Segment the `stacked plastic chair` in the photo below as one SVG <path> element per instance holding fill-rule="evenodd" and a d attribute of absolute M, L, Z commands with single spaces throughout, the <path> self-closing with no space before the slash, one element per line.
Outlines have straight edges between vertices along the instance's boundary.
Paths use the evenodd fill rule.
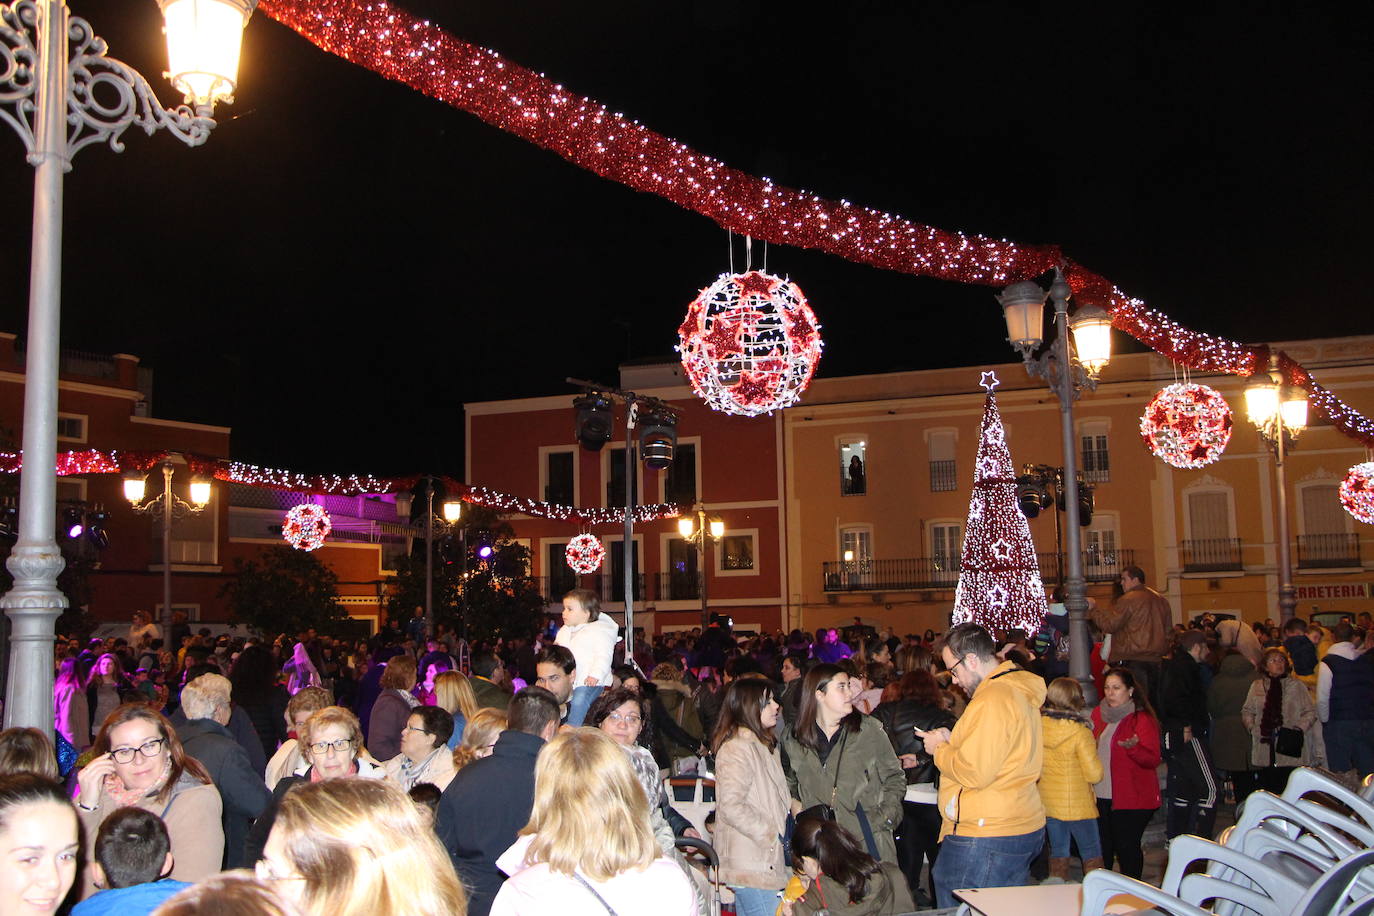
<path fill-rule="evenodd" d="M 1084 876 L 1081 916 L 1101 916 L 1112 899 L 1126 894 L 1147 902 L 1161 912 L 1183 916 L 1374 916 L 1374 800 L 1352 791 L 1323 772 L 1302 767 L 1294 772 L 1282 797 L 1265 792 L 1253 793 L 1244 803 L 1235 826 L 1223 832 L 1216 843 L 1196 836 L 1178 836 L 1170 843 L 1168 868 L 1159 888 L 1103 869 Z"/>

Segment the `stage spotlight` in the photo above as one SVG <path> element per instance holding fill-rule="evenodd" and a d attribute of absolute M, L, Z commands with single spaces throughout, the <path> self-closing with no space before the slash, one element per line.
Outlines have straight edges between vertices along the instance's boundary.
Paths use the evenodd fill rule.
<path fill-rule="evenodd" d="M 104 549 L 109 546 L 109 535 L 106 527 L 108 519 L 108 515 L 98 503 L 87 516 L 87 522 L 86 535 L 98 549 Z"/>
<path fill-rule="evenodd" d="M 1050 506 L 1052 502 L 1042 479 L 1034 475 L 1024 475 L 1016 478 L 1016 496 L 1018 507 L 1026 518 L 1031 519 L 1037 517 L 1040 511 Z"/>
<path fill-rule="evenodd" d="M 63 527 L 68 538 L 74 540 L 80 538 L 85 531 L 84 516 L 82 510 L 78 507 L 73 506 L 63 509 Z"/>
<path fill-rule="evenodd" d="M 575 409 L 575 436 L 584 449 L 592 451 L 599 451 L 611 437 L 613 424 L 613 403 L 610 398 L 598 392 L 591 392 L 574 399 L 573 405 Z"/>
<path fill-rule="evenodd" d="M 492 533 L 488 530 L 478 530 L 474 536 L 474 552 L 476 557 L 481 560 L 488 560 L 493 556 L 494 550 L 494 543 Z"/>
<path fill-rule="evenodd" d="M 639 438 L 642 458 L 646 467 L 657 470 L 667 469 L 673 461 L 677 437 L 676 431 L 677 417 L 670 409 L 661 406 L 644 410 L 640 415 L 642 426 Z"/>

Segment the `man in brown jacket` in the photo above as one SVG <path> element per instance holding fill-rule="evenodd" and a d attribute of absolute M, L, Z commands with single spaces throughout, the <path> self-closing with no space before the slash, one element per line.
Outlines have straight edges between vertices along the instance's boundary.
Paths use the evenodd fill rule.
<path fill-rule="evenodd" d="M 1110 609 L 1095 607 L 1090 612 L 1091 619 L 1104 633 L 1111 634 L 1111 647 L 1108 660 L 1111 665 L 1125 667 L 1132 671 L 1147 695 L 1153 696 L 1159 684 L 1161 659 L 1168 650 L 1169 636 L 1173 626 L 1173 612 L 1167 600 L 1157 592 L 1145 585 L 1145 573 L 1139 566 L 1128 566 L 1121 572 L 1120 580 L 1124 593 Z"/>

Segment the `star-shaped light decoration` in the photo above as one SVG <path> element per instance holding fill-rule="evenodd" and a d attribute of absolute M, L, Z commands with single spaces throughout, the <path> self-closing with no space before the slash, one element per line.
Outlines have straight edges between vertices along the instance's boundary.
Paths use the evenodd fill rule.
<path fill-rule="evenodd" d="M 752 293 L 764 296 L 769 296 L 777 282 L 759 271 L 752 271 L 739 278 L 738 283 L 740 294 L 743 295 Z"/>
<path fill-rule="evenodd" d="M 1001 384 L 994 371 L 989 370 L 981 372 L 980 386 L 985 388 L 989 393 Z"/>
<path fill-rule="evenodd" d="M 978 473 L 979 479 L 992 478 L 998 476 L 999 466 L 998 460 L 992 456 L 986 456 L 978 460 Z"/>
<path fill-rule="evenodd" d="M 1011 543 L 1004 538 L 1000 538 L 990 546 L 990 548 L 995 558 L 1000 561 L 1006 562 L 1011 560 L 1012 548 Z"/>
<path fill-rule="evenodd" d="M 734 395 L 740 402 L 748 404 L 759 403 L 768 399 L 772 396 L 772 388 L 766 375 L 746 372 L 742 374 L 740 380 L 733 388 Z"/>
<path fill-rule="evenodd" d="M 740 332 L 740 323 L 736 321 L 727 321 L 718 317 L 713 320 L 711 331 L 701 337 L 702 342 L 710 349 L 712 358 L 717 360 L 741 353 L 741 348 L 739 340 Z"/>
<path fill-rule="evenodd" d="M 1010 598 L 1010 593 L 1005 587 L 999 584 L 994 584 L 988 591 L 988 598 L 989 606 L 995 608 L 1005 608 Z"/>

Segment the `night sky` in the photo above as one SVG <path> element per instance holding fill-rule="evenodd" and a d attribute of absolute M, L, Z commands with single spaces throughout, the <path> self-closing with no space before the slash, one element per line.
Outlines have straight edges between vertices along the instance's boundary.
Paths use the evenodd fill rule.
<path fill-rule="evenodd" d="M 399 0 L 407 8 L 741 170 L 934 225 L 1031 243 L 1058 243 L 1071 257 L 1193 328 L 1250 342 L 1374 331 L 1368 297 L 1371 118 L 1370 9 L 1247 3 L 1194 5 L 1113 4 L 1109 14 L 1060 4 L 859 2 L 818 7 L 746 0 L 602 2 Z M 565 376 L 610 380 L 624 359 L 669 355 L 690 298 L 729 266 L 726 230 L 664 200 L 603 180 L 521 140 L 322 51 L 258 12 L 246 31 L 238 101 L 217 111 L 220 124 L 205 147 L 189 151 L 170 136 L 129 131 L 123 155 L 96 146 L 80 153 L 66 182 L 64 347 L 138 354 L 154 371 L 157 416 L 233 426 L 233 458 L 309 472 L 462 472 L 462 402 L 572 392 Z M 1012 359 L 992 290 L 886 272 L 815 252 L 769 245 L 767 267 L 800 283 L 824 326 L 823 377 Z M 32 177 L 18 139 L 7 130 L 0 174 L 3 330 L 25 330 Z M 170 104 L 158 10 L 153 0 L 73 0 L 117 56 L 141 70 Z"/>

